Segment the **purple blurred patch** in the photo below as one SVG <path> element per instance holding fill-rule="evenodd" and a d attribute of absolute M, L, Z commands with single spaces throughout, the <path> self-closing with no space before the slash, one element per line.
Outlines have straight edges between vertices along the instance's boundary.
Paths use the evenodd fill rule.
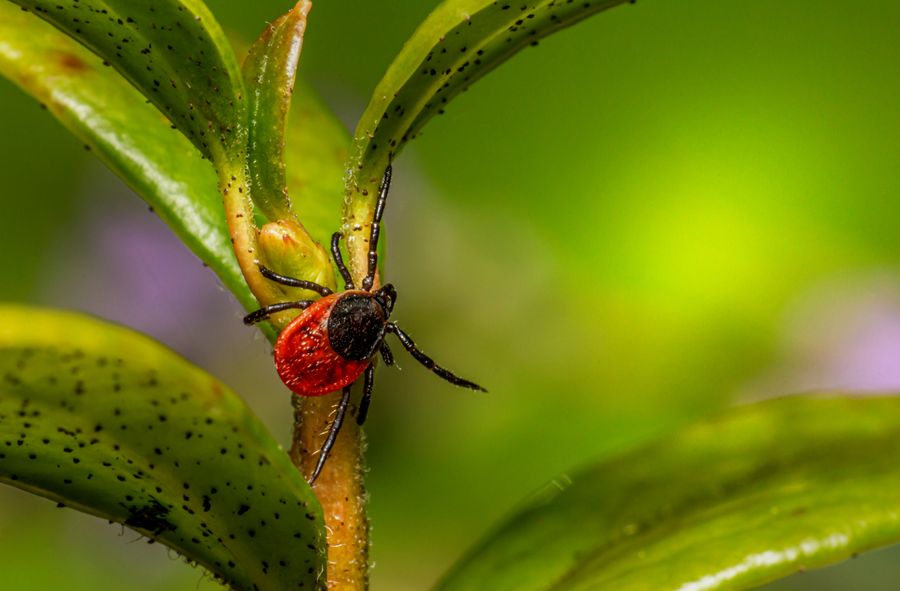
<path fill-rule="evenodd" d="M 100 179 L 94 195 L 85 200 L 84 210 L 73 220 L 70 233 L 59 237 L 59 243 L 50 256 L 38 298 L 42 303 L 63 308 L 80 310 L 129 326 L 154 337 L 191 359 L 202 364 L 220 355 L 222 346 L 228 343 L 245 345 L 254 334 L 241 324 L 242 309 L 209 269 L 185 247 L 165 224 L 133 195 L 121 194 L 124 188 L 107 185 L 119 183 Z"/>
<path fill-rule="evenodd" d="M 861 276 L 844 277 L 815 288 L 791 307 L 784 323 L 781 360 L 774 370 L 750 388 L 754 397 L 818 390 L 847 390 L 869 392 L 900 393 L 900 274 L 893 272 L 880 272 Z"/>

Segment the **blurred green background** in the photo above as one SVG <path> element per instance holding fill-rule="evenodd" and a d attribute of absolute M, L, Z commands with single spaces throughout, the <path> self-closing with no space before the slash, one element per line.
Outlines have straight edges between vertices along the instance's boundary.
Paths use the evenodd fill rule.
<path fill-rule="evenodd" d="M 395 316 L 437 360 L 490 388 L 487 396 L 452 389 L 403 357 L 400 371 L 382 370 L 368 425 L 374 590 L 426 589 L 472 543 L 530 493 L 584 462 L 621 451 L 728 404 L 792 392 L 825 389 L 900 390 L 900 2 L 876 0 L 851 7 L 841 0 L 732 2 L 644 0 L 590 19 L 531 48 L 460 96 L 398 159 L 387 223 L 390 247 L 385 273 L 401 292 Z M 0 254 L 2 298 L 86 310 L 151 333 L 234 386 L 287 442 L 290 407 L 263 340 L 240 323 L 241 312 L 208 271 L 174 240 L 159 220 L 30 98 L 0 79 Z M 158 546 L 148 547 L 134 534 L 4 487 L 0 491 L 0 569 L 5 589 L 189 590 L 215 587 Z M 434 2 L 374 3 L 320 0 L 311 15 L 301 70 L 349 125 L 354 124 L 378 78 Z M 900 552 L 888 549 L 827 571 L 794 576 L 777 589 L 895 589 L 900 578 Z M 225 26 L 251 38 L 290 2 L 209 1 Z"/>

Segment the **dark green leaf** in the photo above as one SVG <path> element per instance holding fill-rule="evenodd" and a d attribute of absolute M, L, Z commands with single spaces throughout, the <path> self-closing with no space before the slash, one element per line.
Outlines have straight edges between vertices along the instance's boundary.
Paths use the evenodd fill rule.
<path fill-rule="evenodd" d="M 234 54 L 213 16 L 201 0 L 155 0 L 151 2 L 136 2 L 132 0 L 10 0 L 49 22 L 93 51 L 123 75 L 169 118 L 204 154 L 215 162 L 234 160 L 237 152 L 243 153 L 245 116 L 242 80 Z"/>
<path fill-rule="evenodd" d="M 266 28 L 251 48 L 242 68 L 248 93 L 248 166 L 254 203 L 270 221 L 291 219 L 284 162 L 285 131 L 308 12 L 312 5 L 307 1 L 303 1 Z"/>
<path fill-rule="evenodd" d="M 672 590 L 747 589 L 800 570 L 833 563 L 862 551 L 900 541 L 900 398 L 818 398 L 796 397 L 738 408 L 715 420 L 697 425 L 659 443 L 555 482 L 470 553 L 438 586 L 442 591 L 631 590 Z"/>
<path fill-rule="evenodd" d="M 287 456 L 239 398 L 218 381 L 155 342 L 139 334 L 80 315 L 4 305 L 0 309 L 0 480 L 103 518 L 122 523 L 173 548 L 240 590 L 318 588 L 325 564 L 322 514 L 314 495 Z"/>

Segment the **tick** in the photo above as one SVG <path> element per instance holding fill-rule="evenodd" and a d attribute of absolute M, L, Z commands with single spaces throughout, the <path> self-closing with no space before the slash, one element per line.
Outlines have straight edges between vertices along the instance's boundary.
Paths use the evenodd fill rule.
<path fill-rule="evenodd" d="M 379 354 L 387 366 L 393 365 L 393 355 L 384 337 L 392 333 L 414 359 L 443 379 L 455 385 L 479 391 L 486 390 L 440 366 L 418 348 L 412 338 L 390 319 L 397 297 L 396 289 L 389 283 L 377 289 L 373 289 L 377 266 L 377 247 L 381 221 L 391 180 L 391 168 L 388 167 L 381 183 L 370 233 L 367 274 L 357 290 L 340 252 L 341 232 L 333 233 L 331 240 L 331 252 L 345 285 L 345 290 L 336 293 L 327 287 L 311 282 L 281 275 L 261 266 L 261 273 L 273 282 L 317 292 L 322 299 L 283 302 L 266 306 L 247 315 L 243 320 L 247 325 L 266 320 L 271 314 L 290 309 L 303 309 L 302 313 L 287 325 L 278 336 L 274 349 L 276 370 L 287 387 L 299 396 L 319 396 L 343 389 L 342 398 L 310 479 L 311 484 L 319 476 L 343 423 L 349 403 L 352 384 L 364 373 L 363 392 L 356 419 L 360 426 L 366 419 L 374 385 L 374 359 Z"/>

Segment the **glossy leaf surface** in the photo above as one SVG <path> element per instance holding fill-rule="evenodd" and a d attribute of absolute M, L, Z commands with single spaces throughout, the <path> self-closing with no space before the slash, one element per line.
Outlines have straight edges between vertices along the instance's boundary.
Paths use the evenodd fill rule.
<path fill-rule="evenodd" d="M 248 92 L 248 165 L 254 202 L 270 221 L 290 219 L 284 158 L 285 131 L 308 12 L 312 6 L 309 2 L 301 2 L 266 28 L 251 48 L 243 65 L 243 72 Z"/>
<path fill-rule="evenodd" d="M 335 288 L 334 275 L 327 248 L 328 238 L 321 233 L 317 241 L 303 225 L 304 213 L 292 211 L 288 186 L 285 161 L 285 137 L 304 32 L 311 4 L 304 0 L 267 27 L 251 48 L 243 66 L 245 80 L 249 93 L 248 143 L 247 162 L 254 205 L 271 221 L 259 230 L 260 261 L 277 272 Z M 307 109 L 296 126 L 305 130 L 298 137 L 312 139 L 312 144 L 304 152 L 304 156 L 328 151 L 326 132 L 321 140 L 317 137 L 316 110 L 311 113 Z M 329 196 L 324 196 L 319 208 L 328 207 L 333 216 L 341 209 L 337 199 L 343 192 L 337 187 Z M 286 290 L 280 286 L 286 300 L 314 299 L 318 295 L 308 291 Z M 307 170 L 316 163 L 297 162 L 298 170 Z M 298 103 L 304 103 L 313 97 L 307 91 Z M 319 177 L 329 169 L 325 168 L 312 174 Z M 334 173 L 332 178 L 338 182 L 341 173 Z M 335 222 L 330 228 L 338 228 Z"/>
<path fill-rule="evenodd" d="M 664 441 L 555 482 L 468 555 L 438 587 L 444 591 L 479 590 L 505 591 L 683 589 L 747 589 L 806 568 L 833 563 L 856 553 L 900 541 L 900 398 L 814 398 L 796 397 L 737 408 L 718 418 L 692 427 Z"/>
<path fill-rule="evenodd" d="M 185 137 L 170 128 L 168 121 L 136 90 L 92 53 L 49 25 L 6 1 L 0 4 L 0 71 L 39 101 L 107 165 L 145 199 L 190 249 L 214 271 L 229 290 L 248 308 L 257 305 L 243 279 L 231 249 L 215 172 Z"/>
<path fill-rule="evenodd" d="M 224 161 L 243 151 L 245 110 L 242 81 L 234 53 L 208 8 L 199 0 L 157 0 L 153 2 L 137 2 L 125 0 L 11 0 L 17 4 L 44 19 L 89 48 L 129 80 L 183 132 L 204 155 L 215 161 Z"/>
<path fill-rule="evenodd" d="M 202 261 L 206 263 L 247 310 L 258 306 L 241 274 L 232 250 L 214 170 L 184 136 L 171 129 L 170 124 L 141 94 L 91 52 L 45 22 L 5 1 L 0 4 L 0 72 L 31 94 L 137 192 Z M 339 227 L 343 187 L 342 173 L 350 136 L 306 85 L 297 84 L 286 140 L 287 180 L 292 196 L 292 206 L 303 215 L 304 226 L 315 239 L 326 244 L 331 233 Z M 260 328 L 272 334 L 266 324 Z"/>
<path fill-rule="evenodd" d="M 132 331 L 80 315 L 5 305 L 0 308 L 0 481 L 125 525 L 173 548 L 213 572 L 237 590 L 316 588 L 324 567 L 322 514 L 314 495 L 287 456 L 242 401 L 224 385 L 159 344 Z"/>

